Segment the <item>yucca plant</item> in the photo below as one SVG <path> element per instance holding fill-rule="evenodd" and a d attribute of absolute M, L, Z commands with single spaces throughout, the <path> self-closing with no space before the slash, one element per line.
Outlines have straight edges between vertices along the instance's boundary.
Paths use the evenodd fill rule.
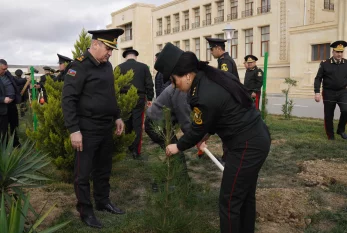
<path fill-rule="evenodd" d="M 0 233 L 36 233 L 39 226 L 55 207 L 54 205 L 45 213 L 40 217 L 33 223 L 28 225 L 24 223 L 28 222 L 27 217 L 29 212 L 29 208 L 30 204 L 29 205 L 30 194 L 21 196 L 23 197 L 14 198 L 12 195 L 10 199 L 9 205 L 5 204 L 4 190 L 3 189 L 0 207 Z M 49 233 L 54 232 L 66 226 L 70 222 L 64 222 L 41 231 L 39 233 Z"/>
<path fill-rule="evenodd" d="M 47 155 L 42 154 L 34 149 L 34 144 L 28 141 L 28 140 L 23 144 L 21 148 L 13 148 L 13 136 L 9 138 L 7 145 L 5 140 L 0 141 L 0 190 L 5 196 L 5 200 L 10 200 L 10 195 L 13 193 L 18 196 L 22 195 L 22 188 L 28 188 L 37 187 L 41 185 L 43 181 L 49 180 L 47 178 L 41 175 L 40 175 L 38 171 L 50 163 L 47 159 Z"/>

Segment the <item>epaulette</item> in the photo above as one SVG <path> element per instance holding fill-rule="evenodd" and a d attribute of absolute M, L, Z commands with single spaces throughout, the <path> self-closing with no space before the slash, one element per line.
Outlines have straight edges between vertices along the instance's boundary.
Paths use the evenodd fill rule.
<path fill-rule="evenodd" d="M 83 56 L 81 56 L 75 59 L 81 62 L 86 58 L 82 55 Z"/>

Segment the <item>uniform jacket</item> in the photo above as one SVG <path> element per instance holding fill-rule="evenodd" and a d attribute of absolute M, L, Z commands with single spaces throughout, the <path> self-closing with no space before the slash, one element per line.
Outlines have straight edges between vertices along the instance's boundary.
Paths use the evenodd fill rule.
<path fill-rule="evenodd" d="M 239 78 L 239 77 L 236 64 L 234 60 L 229 56 L 228 52 L 226 52 L 219 58 L 218 59 L 218 69 L 220 69 L 224 71 L 226 71 L 232 74 L 237 77 L 238 80 Z"/>
<path fill-rule="evenodd" d="M 84 55 L 69 64 L 66 75 L 64 77 L 64 84 L 62 96 L 62 106 L 65 124 L 68 129 L 71 133 L 81 130 L 95 131 L 107 129 L 114 126 L 114 120 L 120 118 L 120 111 L 117 104 L 116 95 L 114 85 L 114 77 L 111 62 L 99 63 L 87 50 Z"/>
<path fill-rule="evenodd" d="M 253 137 L 259 133 L 258 127 L 262 127 L 261 123 L 262 121 L 259 112 L 253 107 L 245 108 L 235 101 L 234 97 L 230 94 L 231 91 L 211 80 L 207 77 L 203 71 L 200 71 L 195 78 L 192 84 L 191 90 L 188 96 L 189 102 L 194 115 L 192 123 L 191 130 L 180 138 L 177 144 L 178 150 L 183 151 L 194 146 L 208 133 L 210 134 L 217 133 L 224 143 L 225 142 L 231 140 L 235 143 L 241 140 L 246 140 Z"/>
<path fill-rule="evenodd" d="M 143 63 L 137 61 L 133 59 L 128 59 L 128 60 L 118 66 L 120 69 L 122 74 L 126 74 L 128 71 L 132 69 L 134 73 L 134 77 L 133 78 L 132 83 L 137 89 L 137 91 L 140 97 L 147 97 L 147 100 L 151 101 L 153 99 L 154 95 L 154 86 L 151 74 L 147 65 Z"/>
<path fill-rule="evenodd" d="M 247 69 L 246 72 L 245 76 L 244 85 L 250 92 L 260 92 L 263 82 L 263 71 L 259 68 L 256 66 L 252 69 Z"/>
<path fill-rule="evenodd" d="M 173 122 L 178 123 L 183 133 L 187 133 L 190 129 L 191 125 L 191 121 L 190 116 L 191 110 L 189 105 L 187 101 L 187 93 L 186 93 L 174 88 L 172 85 L 170 85 L 164 89 L 164 90 L 160 95 L 152 104 L 152 106 L 147 109 L 146 113 L 146 117 L 148 117 L 152 120 L 163 120 L 163 108 L 166 107 L 170 109 Z"/>
<path fill-rule="evenodd" d="M 12 103 L 18 104 L 21 103 L 22 98 L 20 94 L 19 87 L 20 86 L 26 81 L 25 79 L 21 80 L 17 80 L 9 71 L 5 71 L 7 72 L 4 75 L 9 79 L 12 84 L 14 88 L 15 94 L 15 99 Z M 0 81 L 0 115 L 5 115 L 7 114 L 8 104 L 4 103 L 5 98 L 6 96 L 6 92 L 4 84 Z"/>
<path fill-rule="evenodd" d="M 321 62 L 319 67 L 318 72 L 315 78 L 314 85 L 314 92 L 316 93 L 320 93 L 320 87 L 323 80 L 323 90 L 329 90 L 338 91 L 346 88 L 347 86 L 347 61 L 346 59 L 342 59 L 340 63 L 338 65 L 333 57 L 329 59 Z"/>

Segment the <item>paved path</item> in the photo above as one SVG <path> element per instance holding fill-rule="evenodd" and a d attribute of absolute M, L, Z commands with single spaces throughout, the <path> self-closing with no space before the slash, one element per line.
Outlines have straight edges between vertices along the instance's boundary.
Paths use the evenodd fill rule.
<path fill-rule="evenodd" d="M 304 117 L 319 118 L 323 119 L 324 117 L 323 102 L 316 103 L 313 98 L 311 99 L 303 99 L 293 98 L 294 102 L 294 106 L 292 116 Z M 268 99 L 267 109 L 269 113 L 274 114 L 283 114 L 281 109 L 285 101 L 285 97 L 275 96 L 269 96 Z M 338 106 L 336 106 L 334 117 L 335 119 L 339 119 L 340 115 L 340 111 Z"/>

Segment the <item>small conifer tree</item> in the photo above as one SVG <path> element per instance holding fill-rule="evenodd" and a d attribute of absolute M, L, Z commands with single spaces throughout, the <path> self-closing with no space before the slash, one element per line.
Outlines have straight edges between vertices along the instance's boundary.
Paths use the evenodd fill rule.
<path fill-rule="evenodd" d="M 89 46 L 90 48 L 91 42 L 91 37 L 85 29 L 83 28 L 80 34 L 79 35 L 79 40 L 76 41 L 74 45 L 74 47 L 75 51 L 72 51 L 73 57 L 75 59 L 79 57 L 86 51 Z"/>

